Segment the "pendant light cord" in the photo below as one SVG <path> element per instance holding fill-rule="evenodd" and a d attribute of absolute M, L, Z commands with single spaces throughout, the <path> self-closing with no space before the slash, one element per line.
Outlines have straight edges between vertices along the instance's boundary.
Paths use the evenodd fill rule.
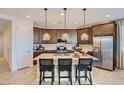
<path fill-rule="evenodd" d="M 45 13 L 45 25 L 47 31 L 47 10 L 49 9 L 45 8 L 44 7 Z"/>
<path fill-rule="evenodd" d="M 64 27 L 66 32 L 66 12 L 67 8 L 64 8 L 64 13 L 65 17 L 64 15 L 65 19 L 64 17 L 65 21 L 64 19 Z"/>

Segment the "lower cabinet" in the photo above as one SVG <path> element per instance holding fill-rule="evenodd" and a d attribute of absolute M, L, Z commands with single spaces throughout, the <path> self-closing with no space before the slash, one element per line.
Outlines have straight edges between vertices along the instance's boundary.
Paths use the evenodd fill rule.
<path fill-rule="evenodd" d="M 36 51 L 38 52 L 33 52 L 33 58 L 34 58 L 40 55 L 41 53 L 41 51 Z M 33 62 L 33 65 L 36 65 L 37 63 L 37 61 L 35 59 Z"/>

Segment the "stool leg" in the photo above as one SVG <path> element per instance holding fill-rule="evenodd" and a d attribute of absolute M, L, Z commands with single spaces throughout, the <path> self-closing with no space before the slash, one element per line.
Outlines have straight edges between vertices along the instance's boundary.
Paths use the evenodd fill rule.
<path fill-rule="evenodd" d="M 44 78 L 45 80 L 44 76 L 45 78 L 45 72 L 43 70 L 43 81 L 45 81 Z"/>
<path fill-rule="evenodd" d="M 89 72 L 90 82 L 92 86 L 92 78 L 90 70 Z"/>
<path fill-rule="evenodd" d="M 40 72 L 40 76 L 39 85 L 41 85 L 42 79 L 41 78 L 42 76 L 42 72 Z"/>
<path fill-rule="evenodd" d="M 54 72 L 54 68 L 53 70 L 53 81 L 55 81 L 55 78 L 54 75 L 55 77 Z"/>
<path fill-rule="evenodd" d="M 87 70 L 85 70 L 85 81 L 87 81 Z"/>
<path fill-rule="evenodd" d="M 53 70 L 51 73 L 51 85 L 53 85 Z"/>
<path fill-rule="evenodd" d="M 79 86 L 81 84 L 80 81 L 80 70 L 78 68 L 78 78 Z"/>
<path fill-rule="evenodd" d="M 72 72 L 70 70 L 70 80 L 72 86 Z"/>
<path fill-rule="evenodd" d="M 68 71 L 69 82 L 70 80 L 71 82 L 70 75 L 70 71 Z"/>
<path fill-rule="evenodd" d="M 53 86 L 54 76 L 54 68 L 52 71 L 52 84 Z"/>

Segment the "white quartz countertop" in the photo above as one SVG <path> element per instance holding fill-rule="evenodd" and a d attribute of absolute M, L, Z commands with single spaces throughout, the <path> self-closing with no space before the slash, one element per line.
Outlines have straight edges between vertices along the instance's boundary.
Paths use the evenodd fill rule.
<path fill-rule="evenodd" d="M 79 55 L 81 55 L 77 58 L 78 57 L 74 57 L 74 53 L 43 53 L 41 54 L 35 58 L 33 59 L 35 60 L 39 60 L 41 58 L 46 59 L 44 58 L 48 59 L 52 59 L 50 58 L 55 59 L 64 58 L 62 59 L 67 58 L 77 59 L 80 58 L 92 58 L 94 60 L 98 60 L 98 59 L 92 56 L 87 54 L 88 55 L 84 56 L 80 53 Z"/>

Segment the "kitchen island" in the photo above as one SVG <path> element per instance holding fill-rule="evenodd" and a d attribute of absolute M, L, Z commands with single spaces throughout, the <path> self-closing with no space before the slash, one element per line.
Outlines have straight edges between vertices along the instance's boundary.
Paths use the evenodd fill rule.
<path fill-rule="evenodd" d="M 44 58 L 49 59 L 53 59 L 54 60 L 55 70 L 54 69 L 55 73 L 55 81 L 58 81 L 58 60 L 59 58 L 63 59 L 68 58 L 72 58 L 72 80 L 75 81 L 75 65 L 78 64 L 78 59 L 81 58 L 85 58 L 83 59 L 88 58 L 93 58 L 91 59 L 96 60 L 98 59 L 90 55 L 88 55 L 88 54 L 84 56 L 80 53 L 79 52 L 79 57 L 75 57 L 74 55 L 76 54 L 73 53 L 43 53 L 41 54 L 35 58 L 33 59 L 36 60 L 37 60 L 37 75 L 36 80 L 39 81 L 39 59 L 43 59 L 41 58 L 46 59 Z M 61 73 L 64 75 L 68 74 L 64 72 L 65 73 Z M 46 74 L 49 75 L 50 75 L 50 73 Z M 64 80 L 66 79 L 61 79 Z"/>

